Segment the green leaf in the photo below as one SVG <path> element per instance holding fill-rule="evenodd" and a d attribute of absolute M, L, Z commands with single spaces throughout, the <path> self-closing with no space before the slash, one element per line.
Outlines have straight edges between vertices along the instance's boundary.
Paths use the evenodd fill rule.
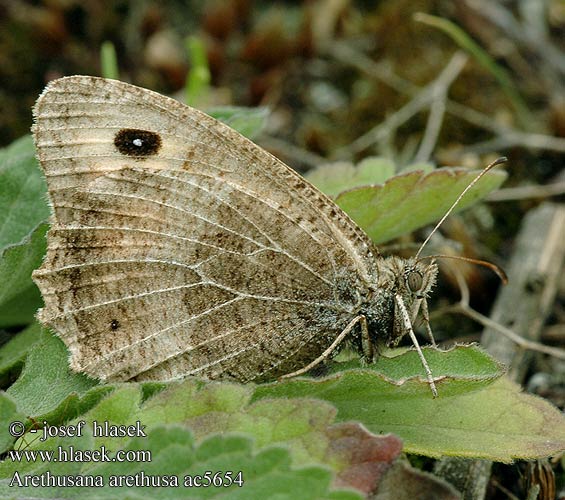
<path fill-rule="evenodd" d="M 536 122 L 526 103 L 520 94 L 509 73 L 491 57 L 489 53 L 483 49 L 464 31 L 456 24 L 446 19 L 422 13 L 418 13 L 414 16 L 416 20 L 437 28 L 447 34 L 461 48 L 467 52 L 484 68 L 492 74 L 512 104 L 522 125 L 528 129 L 532 128 L 531 124 Z"/>
<path fill-rule="evenodd" d="M 7 461 L 0 465 L 0 495 L 16 470 L 21 474 L 40 474 L 47 470 L 54 474 L 103 475 L 107 486 L 110 475 L 126 474 L 171 475 L 201 474 L 206 471 L 242 471 L 245 487 L 228 489 L 231 498 L 261 498 L 279 493 L 282 498 L 361 498 L 351 491 L 329 491 L 333 475 L 332 468 L 341 472 L 341 483 L 350 480 L 355 464 L 352 460 L 359 455 L 358 445 L 364 444 L 365 454 L 361 454 L 368 462 L 375 461 L 375 456 L 383 455 L 382 469 L 400 453 L 401 445 L 391 437 L 376 438 L 357 426 L 352 427 L 331 426 L 335 412 L 329 404 L 316 401 L 262 401 L 252 405 L 248 403 L 253 388 L 234 384 L 204 383 L 191 379 L 172 385 L 144 403 L 141 384 L 119 384 L 90 410 L 66 425 L 75 425 L 84 420 L 82 438 L 60 438 L 29 442 L 29 449 L 55 450 L 59 447 L 92 450 L 105 448 L 111 453 L 121 450 L 150 450 L 151 462 L 84 464 L 70 462 L 51 464 L 25 463 L 11 464 Z M 93 437 L 90 432 L 95 421 L 97 425 L 131 425 L 140 432 L 134 439 L 103 436 Z M 179 498 L 205 489 L 161 489 L 152 490 L 151 498 Z M 238 422 L 249 432 L 229 433 L 237 424 L 224 428 L 218 426 L 219 421 Z M 288 446 L 295 441 L 304 443 L 304 450 L 301 455 Z M 271 430 L 268 437 L 256 432 L 253 422 Z M 391 441 L 395 443 L 394 451 L 379 452 L 384 442 Z M 194 427 L 202 434 L 194 441 L 187 428 Z M 56 491 L 65 498 L 78 490 L 61 490 Z M 105 494 L 121 495 L 120 488 L 109 488 Z M 369 474 L 373 480 L 365 485 L 374 487 L 378 474 Z M 288 481 L 296 482 L 295 486 L 288 488 Z M 215 495 L 210 487 L 206 496 Z M 320 462 L 333 465 L 320 467 Z M 192 418 L 186 416 L 191 413 L 198 413 Z M 50 493 L 39 488 L 42 495 Z"/>
<path fill-rule="evenodd" d="M 157 426 L 145 437 L 133 437 L 122 450 L 126 453 L 142 453 L 151 449 L 150 461 L 108 462 L 93 463 L 87 462 L 25 463 L 11 463 L 7 460 L 0 465 L 0 495 L 6 499 L 15 493 L 9 485 L 17 471 L 19 480 L 26 475 L 50 474 L 60 476 L 77 476 L 99 478 L 104 487 L 53 487 L 17 488 L 18 495 L 24 494 L 31 495 L 35 498 L 128 499 L 226 498 L 235 499 L 323 499 L 348 500 L 361 499 L 360 495 L 351 491 L 330 492 L 331 473 L 328 469 L 318 466 L 292 468 L 288 451 L 282 448 L 269 448 L 257 450 L 249 437 L 235 435 L 213 436 L 199 444 L 195 443 L 189 431 L 181 426 Z M 41 445 L 42 449 L 58 452 L 58 446 L 69 452 L 71 446 L 78 450 L 93 449 L 94 444 L 85 430 L 83 438 L 68 438 L 50 439 Z M 150 477 L 161 482 L 161 487 L 119 485 L 120 477 L 129 476 L 132 481 Z M 192 481 L 200 475 L 200 484 L 204 484 L 206 470 L 211 478 L 218 472 L 219 486 L 184 487 L 184 481 Z M 232 481 L 240 477 L 243 482 L 241 486 L 233 483 L 227 487 L 226 471 L 231 471 Z"/>
<path fill-rule="evenodd" d="M 401 444 L 389 436 L 377 439 L 355 424 L 334 426 L 335 409 L 327 403 L 305 399 L 279 400 L 264 400 L 250 404 L 253 387 L 227 383 L 211 383 L 204 386 L 194 381 L 188 380 L 181 384 L 172 386 L 148 401 L 138 418 L 149 426 L 159 423 L 183 422 L 189 426 L 197 439 L 202 439 L 210 434 L 226 432 L 240 432 L 251 435 L 258 446 L 281 444 L 289 445 L 293 459 L 293 463 L 303 465 L 320 462 L 329 463 L 336 472 L 340 474 L 342 484 L 348 484 L 357 460 L 363 457 L 366 462 L 381 462 L 381 468 L 393 461 L 401 450 Z M 365 491 L 370 491 L 379 477 L 372 474 L 364 473 L 364 485 L 371 484 Z M 389 444 L 383 454 L 384 442 Z M 363 443 L 363 451 L 360 450 L 359 443 Z"/>
<path fill-rule="evenodd" d="M 422 348 L 423 353 L 433 370 L 434 377 L 439 378 L 438 389 L 443 384 L 448 384 L 450 392 L 465 392 L 483 387 L 503 375 L 505 370 L 502 364 L 488 354 L 477 345 L 470 344 L 468 345 L 457 345 L 447 350 L 441 350 L 428 346 Z M 392 381 L 397 385 L 402 385 L 403 381 L 415 378 L 420 378 L 428 390 L 425 374 L 420 358 L 414 349 L 391 349 L 373 365 L 375 371 L 382 374 Z"/>
<path fill-rule="evenodd" d="M 424 226 L 440 219 L 479 172 L 461 168 L 445 168 L 435 169 L 431 164 L 421 163 L 406 166 L 399 175 L 395 175 L 395 166 L 390 160 L 380 157 L 369 157 L 354 166 L 350 163 L 342 162 L 321 166 L 309 172 L 306 178 L 325 193 L 333 197 L 338 205 L 377 243 L 385 242 Z M 499 187 L 508 175 L 502 171 L 490 171 L 465 196 L 455 208 L 454 213 L 463 210 Z"/>
<path fill-rule="evenodd" d="M 238 432 L 253 436 L 255 442 L 258 446 L 289 445 L 294 464 L 303 465 L 322 462 L 330 465 L 339 476 L 341 482 L 365 491 L 373 491 L 381 474 L 365 474 L 362 483 L 353 473 L 359 460 L 365 463 L 380 463 L 380 472 L 386 470 L 386 466 L 396 459 L 401 450 L 401 443 L 392 436 L 377 438 L 356 424 L 334 425 L 335 409 L 327 403 L 305 399 L 277 400 L 264 399 L 251 404 L 250 399 L 253 393 L 253 387 L 232 383 L 210 383 L 205 385 L 192 379 L 172 386 L 147 401 L 139 415 L 138 419 L 149 426 L 161 423 L 171 423 L 182 422 L 189 426 L 198 441 L 211 434 L 227 432 Z"/>
<path fill-rule="evenodd" d="M 405 451 L 433 456 L 454 455 L 509 461 L 515 458 L 535 458 L 556 453 L 565 446 L 563 416 L 545 400 L 520 393 L 518 387 L 504 379 L 492 382 L 501 372 L 499 364 L 475 346 L 461 346 L 444 353 L 428 349 L 424 351 L 438 384 L 440 398 L 432 399 L 416 353 L 408 351 L 394 358 L 383 358 L 369 368 L 349 370 L 321 379 L 296 379 L 280 383 L 258 386 L 187 379 L 181 382 L 157 385 L 129 383 L 92 387 L 71 380 L 76 374 L 53 375 L 47 360 L 54 360 L 54 365 L 66 364 L 66 353 L 59 340 L 49 336 L 47 341 L 33 349 L 28 357 L 27 392 L 59 391 L 57 397 L 46 396 L 30 403 L 16 391 L 11 396 L 19 411 L 27 401 L 27 408 L 51 411 L 46 420 L 76 424 L 83 419 L 85 428 L 92 429 L 93 422 L 136 426 L 148 435 L 134 438 L 85 435 L 81 438 L 57 438 L 42 442 L 26 440 L 30 449 L 54 449 L 58 447 L 92 450 L 105 446 L 109 450 L 149 450 L 152 454 L 151 462 L 109 463 L 12 463 L 8 460 L 0 464 L 0 495 L 6 492 L 16 470 L 21 474 L 40 474 L 48 469 L 52 474 L 102 475 L 106 484 L 111 474 L 182 475 L 208 470 L 242 470 L 248 481 L 243 489 L 234 489 L 246 498 L 262 498 L 269 487 L 304 498 L 354 498 L 353 493 L 329 491 L 330 484 L 354 487 L 365 493 L 376 490 L 384 474 L 396 461 L 403 446 L 392 436 L 375 437 L 364 429 L 378 433 L 395 433 L 403 438 Z M 204 489 L 180 489 L 163 487 L 144 494 L 157 498 L 177 498 L 183 494 L 200 494 Z M 37 495 L 70 494 L 76 490 L 39 489 Z M 122 491 L 109 487 L 97 490 L 102 495 L 125 497 Z M 297 489 L 283 490 L 283 484 L 295 480 Z M 47 382 L 40 381 L 40 370 L 31 365 L 43 366 Z M 80 492 L 86 499 L 92 492 L 89 488 Z M 66 411 L 59 414 L 53 410 L 54 405 Z M 135 499 L 136 489 L 127 491 Z M 218 491 L 210 489 L 206 495 L 214 495 Z M 32 374 L 39 387 L 32 385 Z"/>
<path fill-rule="evenodd" d="M 35 312 L 41 304 L 40 294 L 31 278 L 31 272 L 41 264 L 46 248 L 45 235 L 48 225 L 43 223 L 49 217 L 45 181 L 36 161 L 31 136 L 25 136 L 0 152 L 0 327 L 10 327 L 32 323 Z"/>
<path fill-rule="evenodd" d="M 24 330 L 14 335 L 14 337 L 0 347 L 0 385 L 4 386 L 10 379 L 14 378 L 14 374 L 19 374 L 24 361 L 29 351 L 35 343 L 41 339 L 41 334 L 42 330 L 40 325 L 35 322 Z"/>
<path fill-rule="evenodd" d="M 233 432 L 241 436 L 253 437 L 254 444 L 262 450 L 276 445 L 286 448 L 294 468 L 323 464 L 327 471 L 341 486 L 348 485 L 366 492 L 374 490 L 382 474 L 396 460 L 402 449 L 400 441 L 392 436 L 376 437 L 355 423 L 334 425 L 335 409 L 327 403 L 307 399 L 283 400 L 266 400 L 250 403 L 254 386 L 231 383 L 207 383 L 194 379 L 188 379 L 180 383 L 172 383 L 148 399 L 144 399 L 145 385 L 130 383 L 94 387 L 82 396 L 83 400 L 94 392 L 99 399 L 85 411 L 79 413 L 75 401 L 60 395 L 55 401 L 62 400 L 68 417 L 77 417 L 70 422 L 54 412 L 34 420 L 52 422 L 50 418 L 56 418 L 57 423 L 65 422 L 69 425 L 75 425 L 83 419 L 91 429 L 94 422 L 101 425 L 105 422 L 122 425 L 139 425 L 145 433 L 162 425 L 179 425 L 190 428 L 199 443 L 215 436 Z M 102 446 L 114 451 L 128 446 L 128 437 L 96 436 L 92 442 L 86 444 L 87 449 L 98 449 Z M 371 464 L 371 472 L 366 471 L 360 479 L 357 471 Z M 31 442 L 29 447 L 44 449 L 44 443 Z M 218 449 L 211 447 L 205 449 L 212 454 L 218 454 Z M 23 439 L 15 444 L 19 448 L 30 440 Z M 52 357 L 53 352 L 44 348 L 47 356 Z M 141 449 L 147 449 L 146 443 L 140 443 Z M 101 396 L 100 389 L 105 389 L 106 393 Z M 22 405 L 16 394 L 14 400 Z M 157 451 L 150 447 L 152 454 Z"/>
<path fill-rule="evenodd" d="M 73 412 L 81 411 L 84 402 L 80 398 L 91 388 L 99 384 L 85 375 L 71 372 L 68 363 L 68 351 L 60 339 L 50 334 L 44 334 L 40 341 L 35 343 L 28 353 L 21 376 L 7 391 L 16 403 L 19 410 L 29 416 L 40 417 L 59 410 L 57 414 L 60 418 L 73 418 Z"/>
<path fill-rule="evenodd" d="M 381 157 L 368 157 L 363 160 L 357 165 L 347 162 L 338 162 L 330 164 L 322 165 L 308 172 L 306 178 L 319 189 L 329 196 L 334 197 L 341 192 L 358 186 L 380 184 L 394 176 L 395 172 L 395 165 L 391 160 Z"/>
<path fill-rule="evenodd" d="M 0 328 L 7 328 L 31 324 L 34 320 L 37 310 L 43 306 L 43 300 L 40 292 L 36 285 L 33 283 L 20 293 L 0 305 Z"/>
<path fill-rule="evenodd" d="M 207 96 L 210 91 L 211 75 L 207 58 L 206 47 L 204 41 L 201 37 L 191 35 L 186 38 L 185 43 L 191 64 L 191 67 L 186 80 L 185 86 L 186 104 L 193 106 L 197 106 L 199 102 L 205 101 Z"/>
<path fill-rule="evenodd" d="M 0 453 L 3 453 L 11 447 L 16 438 L 10 434 L 10 424 L 17 422 L 25 423 L 26 416 L 17 410 L 15 402 L 4 392 L 0 392 Z"/>
<path fill-rule="evenodd" d="M 100 50 L 100 57 L 101 73 L 104 78 L 115 79 L 119 79 L 119 71 L 116 51 L 115 47 L 113 43 L 109 41 L 106 41 L 102 43 Z"/>
<path fill-rule="evenodd" d="M 519 392 L 521 388 L 504 377 L 492 383 L 492 374 L 485 364 L 483 374 L 468 386 L 453 373 L 438 383 L 439 398 L 434 399 L 423 391 L 422 382 L 412 378 L 404 379 L 396 388 L 387 382 L 375 369 L 349 370 L 318 380 L 295 379 L 276 384 L 260 386 L 256 390 L 254 399 L 280 397 L 287 398 L 306 397 L 322 399 L 335 405 L 338 410 L 338 421 L 358 420 L 374 433 L 394 433 L 404 441 L 404 451 L 433 457 L 450 456 L 481 458 L 504 462 L 520 458 L 531 459 L 550 456 L 565 450 L 565 417 L 546 400 Z M 442 377 L 443 373 L 428 349 L 426 356 L 435 378 Z M 476 369 L 470 365 L 461 372 L 461 379 L 469 378 Z M 454 360 L 454 366 L 461 362 Z"/>
<path fill-rule="evenodd" d="M 398 172 L 402 174 L 414 171 L 421 171 L 426 174 L 430 173 L 435 170 L 436 167 L 433 164 L 425 162 L 420 163 L 414 163 L 405 166 Z"/>
<path fill-rule="evenodd" d="M 20 243 L 22 239 L 26 237 L 42 222 L 46 221 L 50 213 L 47 202 L 45 181 L 35 158 L 35 152 L 31 136 L 24 136 L 7 147 L 0 150 L 0 251 L 10 245 Z"/>
<path fill-rule="evenodd" d="M 382 185 L 360 187 L 348 190 L 338 195 L 335 201 L 377 244 L 388 241 L 438 220 L 444 215 L 456 199 L 477 175 L 479 172 L 461 168 L 441 168 L 427 174 L 421 171 L 415 171 L 393 177 Z M 501 171 L 489 171 L 461 200 L 453 212 L 458 212 L 468 207 L 499 187 L 506 178 L 506 173 Z"/>
<path fill-rule="evenodd" d="M 216 107 L 206 111 L 209 115 L 221 121 L 248 138 L 252 139 L 258 136 L 265 126 L 269 113 L 268 107 L 261 107 L 251 108 L 231 106 L 226 106 L 222 107 Z"/>
<path fill-rule="evenodd" d="M 12 300 L 17 296 L 24 293 L 29 288 L 35 286 L 31 278 L 32 271 L 38 267 L 41 263 L 46 250 L 46 241 L 45 236 L 48 228 L 48 224 L 41 224 L 34 231 L 19 244 L 9 246 L 0 252 L 0 283 L 2 283 L 0 290 L 0 305 L 3 305 Z"/>
<path fill-rule="evenodd" d="M 358 398 L 368 397 L 363 381 L 366 377 L 370 378 L 373 389 L 370 394 L 376 393 L 378 398 L 422 399 L 427 401 L 433 398 L 428 384 L 426 374 L 416 350 L 392 349 L 387 352 L 388 356 L 381 356 L 376 363 L 368 365 L 359 370 L 361 364 L 359 360 L 333 364 L 331 376 L 318 379 L 306 378 L 298 378 L 288 382 L 262 385 L 257 388 L 254 397 L 280 397 L 283 393 L 288 397 L 303 397 L 301 384 L 295 386 L 291 382 L 303 381 L 306 385 L 332 381 L 334 377 L 346 376 L 351 378 L 350 385 L 355 386 L 354 377 L 362 378 L 354 392 Z M 442 351 L 429 347 L 423 347 L 423 352 L 433 374 L 440 398 L 482 390 L 504 374 L 503 366 L 476 345 L 460 345 L 446 351 Z M 297 388 L 298 392 L 292 392 Z"/>

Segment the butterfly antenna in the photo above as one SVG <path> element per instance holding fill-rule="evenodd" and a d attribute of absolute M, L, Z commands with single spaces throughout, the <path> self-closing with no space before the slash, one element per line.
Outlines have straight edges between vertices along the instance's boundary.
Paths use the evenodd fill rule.
<path fill-rule="evenodd" d="M 423 257 L 418 260 L 433 259 L 437 259 L 441 258 L 448 259 L 459 260 L 479 265 L 491 269 L 499 277 L 503 284 L 507 284 L 508 280 L 507 276 L 504 270 L 500 267 L 490 262 L 482 260 L 459 256 L 451 255 L 440 254 L 436 255 L 431 255 Z"/>
<path fill-rule="evenodd" d="M 425 246 L 429 241 L 434 234 L 445 220 L 452 212 L 457 205 L 467 192 L 490 170 L 496 166 L 503 163 L 507 161 L 507 157 L 500 157 L 492 162 L 479 173 L 468 185 L 462 192 L 444 215 L 424 241 L 415 255 L 415 259 L 418 260 L 420 254 Z"/>

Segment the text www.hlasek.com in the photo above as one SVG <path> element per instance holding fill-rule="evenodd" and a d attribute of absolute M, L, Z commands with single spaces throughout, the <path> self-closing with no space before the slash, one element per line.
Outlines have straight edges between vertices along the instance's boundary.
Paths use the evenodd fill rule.
<path fill-rule="evenodd" d="M 149 474 L 142 470 L 129 474 L 57 474 L 48 470 L 43 471 L 41 467 L 39 475 L 34 471 L 30 474 L 14 471 L 8 486 L 15 488 L 30 487 L 125 487 L 174 487 L 197 488 L 220 487 L 227 488 L 233 485 L 243 487 L 244 481 L 242 471 L 218 471 L 206 470 L 199 474 L 178 475 L 174 474 Z M 15 463 L 26 463 L 41 462 L 45 463 L 66 462 L 132 462 L 147 463 L 152 461 L 151 450 L 124 450 L 110 451 L 103 445 L 94 450 L 71 446 L 66 447 L 58 446 L 54 449 L 48 450 L 33 449 L 13 450 L 8 451 L 8 458 Z M 119 425 L 94 420 L 90 424 L 90 433 L 93 437 L 114 438 L 146 438 L 145 426 L 138 421 L 131 425 Z M 40 443 L 54 437 L 73 438 L 82 438 L 87 422 L 82 420 L 74 424 L 53 426 L 44 421 L 42 429 L 29 429 L 30 434 L 41 432 Z M 8 424 L 9 433 L 14 437 L 23 437 L 26 432 L 24 422 L 14 421 Z"/>
<path fill-rule="evenodd" d="M 9 457 L 14 462 L 34 462 L 38 461 L 45 462 L 141 462 L 151 462 L 151 450 L 118 450 L 113 454 L 108 451 L 103 444 L 99 449 L 93 450 L 89 450 L 75 449 L 72 445 L 65 449 L 59 447 L 55 450 L 13 450 L 9 451 Z"/>

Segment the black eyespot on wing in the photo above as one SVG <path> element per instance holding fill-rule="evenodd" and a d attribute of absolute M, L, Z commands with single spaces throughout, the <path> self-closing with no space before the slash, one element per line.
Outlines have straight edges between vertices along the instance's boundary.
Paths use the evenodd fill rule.
<path fill-rule="evenodd" d="M 111 330 L 115 331 L 116 330 L 120 327 L 120 324 L 118 320 L 114 319 L 112 319 L 110 323 L 110 326 Z"/>
<path fill-rule="evenodd" d="M 151 156 L 157 153 L 161 147 L 162 143 L 160 135 L 154 132 L 137 129 L 122 129 L 115 135 L 114 144 L 120 153 L 124 155 L 135 157 Z"/>

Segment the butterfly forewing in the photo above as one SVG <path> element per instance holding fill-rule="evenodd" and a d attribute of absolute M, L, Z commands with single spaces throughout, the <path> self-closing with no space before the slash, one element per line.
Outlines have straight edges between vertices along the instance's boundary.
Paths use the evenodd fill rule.
<path fill-rule="evenodd" d="M 55 329 L 70 349 L 72 367 L 103 379 L 169 379 L 191 374 L 245 380 L 273 377 L 299 369 L 321 354 L 352 319 L 359 292 L 375 276 L 370 244 L 363 232 L 332 202 L 278 160 L 226 126 L 204 114 L 161 95 L 119 82 L 91 77 L 69 77 L 51 82 L 36 104 L 34 133 L 39 159 L 46 175 L 53 212 L 46 259 L 34 276 L 46 302 L 39 319 Z"/>

